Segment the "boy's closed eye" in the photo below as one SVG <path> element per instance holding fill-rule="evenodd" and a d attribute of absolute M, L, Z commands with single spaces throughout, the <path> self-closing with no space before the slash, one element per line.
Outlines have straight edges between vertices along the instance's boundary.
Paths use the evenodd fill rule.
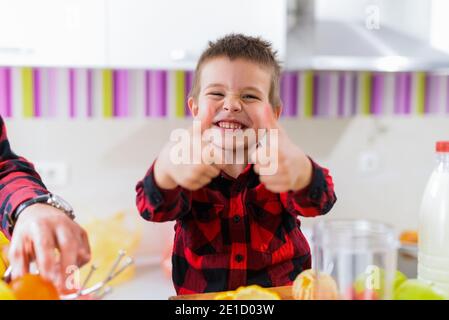
<path fill-rule="evenodd" d="M 214 98 L 223 98 L 225 95 L 223 93 L 219 92 L 210 92 L 206 94 L 208 95 L 206 96 L 210 96 Z"/>
<path fill-rule="evenodd" d="M 250 94 L 244 94 L 242 97 L 242 99 L 247 100 L 259 100 L 260 102 L 260 98 L 254 95 Z"/>

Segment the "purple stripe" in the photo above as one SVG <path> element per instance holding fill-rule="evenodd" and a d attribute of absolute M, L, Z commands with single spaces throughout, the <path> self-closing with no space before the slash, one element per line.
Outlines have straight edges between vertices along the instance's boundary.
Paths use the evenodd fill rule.
<path fill-rule="evenodd" d="M 297 98 L 298 94 L 297 89 L 298 81 L 298 77 L 296 72 L 287 72 L 282 75 L 281 82 L 281 91 L 284 113 L 283 111 L 283 115 L 286 116 L 292 117 L 297 115 Z"/>
<path fill-rule="evenodd" d="M 344 115 L 344 102 L 345 96 L 344 98 L 345 92 L 345 74 L 344 72 L 340 72 L 338 76 L 338 95 L 337 100 L 338 98 L 338 104 L 337 109 L 338 107 L 337 113 L 339 117 L 343 117 Z"/>
<path fill-rule="evenodd" d="M 73 69 L 69 69 L 69 117 L 72 118 L 76 117 L 76 102 L 77 104 L 76 97 L 76 79 L 75 70 Z"/>
<path fill-rule="evenodd" d="M 1 116 L 5 116 L 6 112 L 6 101 L 8 93 L 7 89 L 6 88 L 6 68 L 0 68 L 0 114 Z"/>
<path fill-rule="evenodd" d="M 313 116 L 317 116 L 319 112 L 319 74 L 315 73 L 313 76 L 313 107 L 312 114 Z"/>
<path fill-rule="evenodd" d="M 433 97 L 432 102 L 433 100 L 433 109 L 434 113 L 439 113 L 440 111 L 440 103 L 439 103 L 441 98 L 440 91 L 440 85 L 441 77 L 439 76 L 434 76 L 433 89 Z"/>
<path fill-rule="evenodd" d="M 145 74 L 145 116 L 149 117 L 150 115 L 150 97 L 151 79 L 151 71 L 146 71 Z"/>
<path fill-rule="evenodd" d="M 12 69 L 8 68 L 5 71 L 5 80 L 6 106 L 6 117 L 12 117 L 12 75 L 11 70 Z"/>
<path fill-rule="evenodd" d="M 448 113 L 449 115 L 449 76 L 447 76 L 446 79 L 446 87 L 447 85 L 446 90 L 447 93 L 446 98 L 446 113 Z"/>
<path fill-rule="evenodd" d="M 296 81 L 297 81 L 295 90 L 296 94 L 296 101 L 295 112 L 295 116 L 301 116 L 304 114 L 303 105 L 304 97 L 300 96 L 301 95 L 301 91 L 300 89 L 302 85 L 301 81 L 302 81 L 301 71 L 297 71 L 296 74 Z"/>
<path fill-rule="evenodd" d="M 123 71 L 121 74 L 121 82 L 120 80 L 121 86 L 121 96 L 122 116 L 126 116 L 125 117 L 129 115 L 129 82 L 128 71 Z"/>
<path fill-rule="evenodd" d="M 322 74 L 321 84 L 322 104 L 320 113 L 321 115 L 326 117 L 330 115 L 330 73 L 326 72 Z"/>
<path fill-rule="evenodd" d="M 166 86 L 167 79 L 167 75 L 166 71 L 156 71 L 154 75 L 155 76 L 154 83 L 155 92 L 153 92 L 154 96 L 152 108 L 152 114 L 157 117 L 162 117 L 166 115 L 167 107 L 166 108 L 167 94 L 167 84 Z"/>
<path fill-rule="evenodd" d="M 87 102 L 86 100 L 87 110 L 87 116 L 89 117 L 93 117 L 93 71 L 89 68 L 86 73 L 86 93 Z"/>
<path fill-rule="evenodd" d="M 291 75 L 291 81 L 290 100 L 290 116 L 295 117 L 297 116 L 298 112 L 297 108 L 298 104 L 298 84 L 299 80 L 297 72 L 293 72 Z"/>
<path fill-rule="evenodd" d="M 350 77 L 351 77 L 351 100 L 351 110 L 350 114 L 352 115 L 356 115 L 357 111 L 357 74 L 351 73 Z"/>
<path fill-rule="evenodd" d="M 12 107 L 11 102 L 12 104 L 11 93 L 11 72 L 10 68 L 0 68 L 0 114 L 4 117 L 11 117 L 12 115 Z"/>
<path fill-rule="evenodd" d="M 430 113 L 431 109 L 431 100 L 430 102 L 431 96 L 431 88 L 432 76 L 428 74 L 426 74 L 425 81 L 425 98 L 424 113 L 426 114 Z"/>
<path fill-rule="evenodd" d="M 33 75 L 33 87 L 34 107 L 34 116 L 39 118 L 42 114 L 41 109 L 42 105 L 41 100 L 41 89 L 40 91 L 41 85 L 41 76 L 40 69 L 36 68 L 33 68 L 32 73 L 33 71 L 32 77 Z"/>
<path fill-rule="evenodd" d="M 404 75 L 404 107 L 403 109 L 405 114 L 410 114 L 411 112 L 411 86 L 412 76 L 410 72 L 409 72 Z"/>
<path fill-rule="evenodd" d="M 193 79 L 194 73 L 193 71 L 186 71 L 185 74 L 185 115 L 186 117 L 190 117 L 191 115 L 190 108 L 189 110 L 188 103 L 188 96 L 192 87 L 193 83 Z"/>
<path fill-rule="evenodd" d="M 128 112 L 128 74 L 126 70 L 116 70 L 113 72 L 114 88 L 114 102 L 113 115 L 116 117 L 123 117 L 127 116 Z"/>
<path fill-rule="evenodd" d="M 57 113 L 57 100 L 56 96 L 57 92 L 57 76 L 56 69 L 48 69 L 48 90 L 47 94 L 48 98 L 48 115 L 51 117 L 55 117 Z"/>
<path fill-rule="evenodd" d="M 398 73 L 395 78 L 395 100 L 394 113 L 397 114 L 402 114 L 404 97 L 404 78 L 403 73 Z"/>
<path fill-rule="evenodd" d="M 167 115 L 167 71 L 147 71 L 146 76 L 146 116 L 162 117 Z"/>
<path fill-rule="evenodd" d="M 120 97 L 119 86 L 118 81 L 119 83 L 119 77 L 118 75 L 119 71 L 115 70 L 114 69 L 112 73 L 113 83 L 113 89 L 112 87 L 113 95 L 113 117 L 117 117 L 121 115 L 121 111 L 119 110 L 120 106 Z"/>
<path fill-rule="evenodd" d="M 371 106 L 371 114 L 378 115 L 376 116 L 381 115 L 382 111 L 382 103 L 384 84 L 384 77 L 383 75 L 378 73 L 374 73 L 372 79 L 372 85 Z"/>
<path fill-rule="evenodd" d="M 42 106 L 41 101 L 41 74 L 40 69 L 34 67 L 33 72 L 33 85 L 34 105 L 34 116 L 37 117 L 41 117 L 42 114 L 41 109 Z"/>

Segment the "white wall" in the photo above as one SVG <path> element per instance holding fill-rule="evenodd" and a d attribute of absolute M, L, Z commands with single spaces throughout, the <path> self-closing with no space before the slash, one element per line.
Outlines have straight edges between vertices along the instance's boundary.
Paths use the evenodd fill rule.
<path fill-rule="evenodd" d="M 433 152 L 434 142 L 439 139 L 449 139 L 449 129 L 448 120 L 443 118 L 358 118 L 343 120 L 284 120 L 283 122 L 291 137 L 319 162 L 330 169 L 335 181 L 338 201 L 328 218 L 366 218 L 379 220 L 392 224 L 399 229 L 416 227 L 419 204 L 423 189 L 434 163 Z M 16 119 L 7 121 L 10 140 L 14 150 L 34 161 L 58 161 L 67 163 L 70 172 L 68 185 L 51 189 L 68 199 L 74 206 L 81 222 L 87 221 L 90 215 L 105 217 L 123 209 L 133 217 L 137 217 L 135 205 L 135 184 L 144 174 L 173 128 L 189 125 L 189 120 L 158 120 L 152 119 L 130 120 L 28 120 Z M 149 223 L 137 218 L 137 222 L 145 226 L 145 237 L 139 252 L 149 254 L 161 252 L 166 242 L 172 235 L 172 225 Z M 378 158 L 378 168 L 370 173 L 360 171 L 358 158 L 364 154 Z M 304 225 L 309 226 L 317 219 L 303 219 Z"/>

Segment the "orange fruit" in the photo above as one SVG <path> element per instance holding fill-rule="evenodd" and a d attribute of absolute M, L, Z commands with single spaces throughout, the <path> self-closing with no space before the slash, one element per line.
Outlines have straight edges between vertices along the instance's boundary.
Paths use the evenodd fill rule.
<path fill-rule="evenodd" d="M 25 274 L 25 275 L 12 281 L 10 284 L 10 288 L 11 288 L 17 300 L 60 300 L 59 295 L 57 290 L 53 283 L 43 278 L 39 275 L 29 274 Z"/>
<path fill-rule="evenodd" d="M 400 239 L 399 239 L 402 244 L 417 244 L 418 240 L 418 232 L 415 230 L 404 230 L 400 235 Z"/>

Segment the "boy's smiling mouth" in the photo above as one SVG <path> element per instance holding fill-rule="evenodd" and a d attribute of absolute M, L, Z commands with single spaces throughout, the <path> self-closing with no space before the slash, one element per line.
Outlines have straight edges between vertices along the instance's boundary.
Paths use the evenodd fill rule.
<path fill-rule="evenodd" d="M 227 120 L 222 120 L 215 122 L 214 121 L 214 125 L 222 129 L 239 130 L 243 130 L 249 127 L 243 123 L 239 121 L 234 119 L 228 119 L 230 120 L 225 119 Z"/>

